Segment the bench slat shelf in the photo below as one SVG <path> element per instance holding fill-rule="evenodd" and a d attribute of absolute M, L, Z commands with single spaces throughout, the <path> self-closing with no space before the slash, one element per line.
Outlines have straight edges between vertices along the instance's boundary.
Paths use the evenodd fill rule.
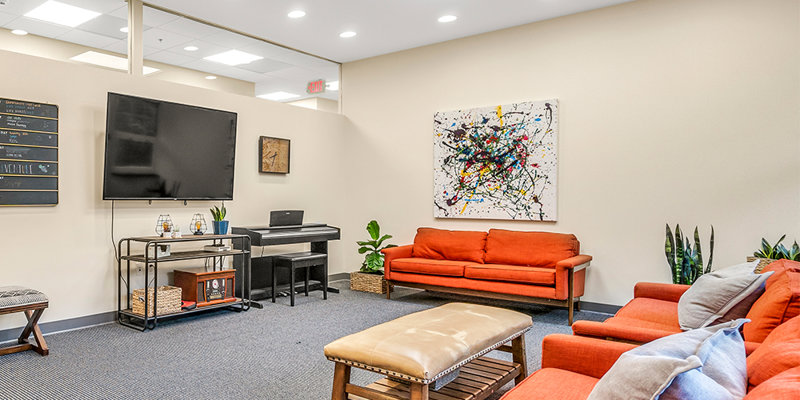
<path fill-rule="evenodd" d="M 164 314 L 159 314 L 158 317 L 159 320 L 173 317 L 182 316 L 195 313 L 228 307 L 241 307 L 244 305 L 244 301 L 240 298 L 236 298 L 236 300 L 227 302 L 214 304 L 196 308 L 189 310 L 181 310 L 180 312 Z M 119 312 L 130 317 L 141 320 L 145 319 L 143 315 L 139 314 L 133 313 L 131 309 L 126 309 Z M 148 319 L 154 319 L 151 315 Z"/>

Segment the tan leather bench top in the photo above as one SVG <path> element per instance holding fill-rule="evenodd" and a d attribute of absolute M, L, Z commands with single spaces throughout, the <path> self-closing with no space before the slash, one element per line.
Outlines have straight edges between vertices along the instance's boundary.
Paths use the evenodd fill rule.
<path fill-rule="evenodd" d="M 328 359 L 341 362 L 405 379 L 427 384 L 471 360 L 495 348 L 527 331 L 532 325 L 532 317 L 518 312 L 495 307 L 463 303 L 450 303 L 439 307 L 411 314 L 339 339 L 325 346 L 324 353 Z"/>

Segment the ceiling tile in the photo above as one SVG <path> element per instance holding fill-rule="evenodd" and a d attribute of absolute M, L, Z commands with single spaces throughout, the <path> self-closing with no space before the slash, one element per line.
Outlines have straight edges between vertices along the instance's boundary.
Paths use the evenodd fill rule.
<path fill-rule="evenodd" d="M 218 33 L 219 29 L 205 24 L 184 18 L 180 18 L 160 26 L 158 28 L 168 31 L 190 37 L 194 39 L 201 39 Z"/>
<path fill-rule="evenodd" d="M 17 17 L 13 15 L 0 12 L 0 26 L 3 26 L 8 23 L 17 18 Z"/>
<path fill-rule="evenodd" d="M 143 9 L 143 24 L 147 26 L 156 27 L 163 25 L 180 18 L 180 16 L 168 13 L 145 6 Z M 123 7 L 109 13 L 109 15 L 127 20 L 127 8 Z"/>
<path fill-rule="evenodd" d="M 78 29 L 84 31 L 102 35 L 118 39 L 127 39 L 127 33 L 120 31 L 120 28 L 127 27 L 127 20 L 107 15 L 102 15 L 79 26 Z"/>
<path fill-rule="evenodd" d="M 191 61 L 181 65 L 184 67 L 196 70 L 201 71 L 212 73 L 217 73 L 229 67 L 222 64 L 210 62 L 205 60 L 200 59 L 198 60 Z"/>
<path fill-rule="evenodd" d="M 220 29 L 218 29 L 218 32 L 204 38 L 204 41 L 234 49 L 241 49 L 246 47 L 264 43 L 263 41 L 254 39 L 244 36 Z"/>
<path fill-rule="evenodd" d="M 219 75 L 227 76 L 233 78 L 250 82 L 258 82 L 264 79 L 264 75 L 257 73 L 245 70 L 235 67 L 229 67 L 217 72 L 218 76 Z"/>
<path fill-rule="evenodd" d="M 123 0 L 57 0 L 63 3 L 101 13 L 108 13 L 123 7 L 127 11 L 127 3 Z"/>
<path fill-rule="evenodd" d="M 6 27 L 10 29 L 21 29 L 36 35 L 54 38 L 67 32 L 73 28 L 53 24 L 25 17 L 20 17 L 6 24 Z"/>
<path fill-rule="evenodd" d="M 288 80 L 297 81 L 301 81 L 306 82 L 321 78 L 318 72 L 299 67 L 291 67 L 286 69 L 270 72 L 265 75 L 281 78 Z"/>
<path fill-rule="evenodd" d="M 117 39 L 80 30 L 74 29 L 58 37 L 59 40 L 75 43 L 94 48 L 102 48 L 111 44 L 117 41 Z"/>
<path fill-rule="evenodd" d="M 197 60 L 195 58 L 180 54 L 173 53 L 168 51 L 160 51 L 154 53 L 147 56 L 146 59 L 177 66 L 180 66 L 191 61 Z"/>
<path fill-rule="evenodd" d="M 279 61 L 267 59 L 266 58 L 259 60 L 246 64 L 239 65 L 236 67 L 250 71 L 263 74 L 263 73 L 285 69 L 291 67 L 291 65 L 283 63 Z"/>
<path fill-rule="evenodd" d="M 157 28 L 152 28 L 143 32 L 143 46 L 160 49 L 166 49 L 181 45 L 192 40 L 192 38 L 170 32 Z"/>
<path fill-rule="evenodd" d="M 110 45 L 103 47 L 103 49 L 120 54 L 127 54 L 127 40 L 119 40 Z"/>
<path fill-rule="evenodd" d="M 46 0 L 27 0 L 23 1 L 9 1 L 4 5 L 0 5 L 0 12 L 13 15 L 20 16 L 25 14 L 43 4 Z"/>
<path fill-rule="evenodd" d="M 223 52 L 229 50 L 227 47 L 216 45 L 200 40 L 193 40 L 170 48 L 167 50 L 177 53 L 187 53 L 187 55 L 198 58 L 202 58 Z M 183 48 L 191 45 L 196 47 L 199 49 L 190 53 Z"/>

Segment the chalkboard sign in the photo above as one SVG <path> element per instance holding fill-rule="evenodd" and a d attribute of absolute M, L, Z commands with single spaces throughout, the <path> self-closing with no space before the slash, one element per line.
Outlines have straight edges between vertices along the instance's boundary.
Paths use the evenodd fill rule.
<path fill-rule="evenodd" d="M 0 206 L 42 206 L 58 204 L 58 106 L 47 104 L 0 98 Z"/>

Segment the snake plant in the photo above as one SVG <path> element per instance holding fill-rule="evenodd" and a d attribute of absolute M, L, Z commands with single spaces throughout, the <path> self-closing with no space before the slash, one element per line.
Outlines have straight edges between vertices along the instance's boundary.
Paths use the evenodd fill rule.
<path fill-rule="evenodd" d="M 711 268 L 713 260 L 714 242 L 714 231 L 713 224 L 711 227 L 711 231 L 708 262 L 704 268 L 702 251 L 698 229 L 699 228 L 695 227 L 692 244 L 689 238 L 684 236 L 679 225 L 676 225 L 674 236 L 668 223 L 666 229 L 665 253 L 669 265 L 672 277 L 673 283 L 680 284 L 693 284 L 702 274 L 711 272 Z"/>

